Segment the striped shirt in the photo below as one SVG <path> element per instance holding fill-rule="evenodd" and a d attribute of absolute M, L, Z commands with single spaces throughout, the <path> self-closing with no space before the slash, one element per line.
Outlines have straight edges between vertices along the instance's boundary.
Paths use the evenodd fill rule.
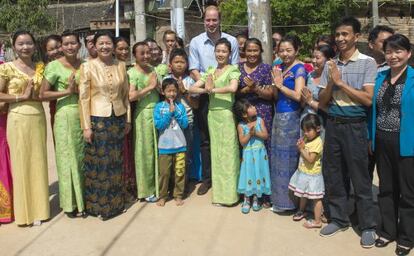
<path fill-rule="evenodd" d="M 349 60 L 348 62 L 342 62 L 339 58 L 339 56 L 334 59 L 335 63 L 336 63 L 341 74 L 341 79 L 349 86 L 353 87 L 354 89 L 361 90 L 366 86 L 374 86 L 377 72 L 377 66 L 375 60 L 368 56 L 363 54 L 356 50 Z M 332 97 L 328 109 L 328 115 L 332 116 L 351 117 L 367 117 L 368 108 L 360 103 L 353 100 L 342 90 L 337 86 L 334 85 Z M 329 68 L 326 63 L 323 72 L 321 76 L 319 88 L 325 88 L 330 80 Z"/>

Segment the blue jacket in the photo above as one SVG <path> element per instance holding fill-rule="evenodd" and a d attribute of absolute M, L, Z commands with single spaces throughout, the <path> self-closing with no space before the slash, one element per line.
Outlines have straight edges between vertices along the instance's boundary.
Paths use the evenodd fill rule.
<path fill-rule="evenodd" d="M 407 71 L 407 75 L 405 84 L 403 88 L 401 100 L 400 140 L 400 155 L 403 157 L 407 157 L 414 156 L 414 69 L 410 66 L 408 66 Z M 376 119 L 376 102 L 378 93 L 384 81 L 390 72 L 390 70 L 386 70 L 381 72 L 377 75 L 372 103 L 372 113 L 370 117 L 369 137 L 372 141 L 372 149 L 375 150 Z"/>
<path fill-rule="evenodd" d="M 169 107 L 169 103 L 163 101 L 156 104 L 153 115 L 154 115 L 154 124 L 157 130 L 159 130 L 159 135 L 158 146 L 160 154 L 172 154 L 186 151 L 186 142 L 183 130 L 188 127 L 188 120 L 186 110 L 183 104 L 176 102 L 174 103 L 175 107 L 175 111 L 170 113 Z"/>

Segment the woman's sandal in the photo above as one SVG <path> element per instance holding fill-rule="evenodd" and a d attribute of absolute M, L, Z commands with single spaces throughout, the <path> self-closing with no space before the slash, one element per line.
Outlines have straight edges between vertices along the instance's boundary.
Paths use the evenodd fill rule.
<path fill-rule="evenodd" d="M 295 221 L 299 221 L 306 217 L 306 213 L 305 213 L 301 211 L 297 211 L 293 216 L 293 220 Z"/>
<path fill-rule="evenodd" d="M 269 201 L 265 201 L 262 203 L 262 207 L 266 209 L 268 209 L 272 207 L 271 203 Z"/>
<path fill-rule="evenodd" d="M 382 237 L 380 237 L 376 239 L 375 242 L 375 247 L 380 248 L 386 247 L 389 243 L 393 242 L 392 240 L 388 240 Z"/>
<path fill-rule="evenodd" d="M 308 221 L 304 222 L 303 226 L 308 229 L 319 228 L 323 227 L 322 226 L 322 223 L 317 224 L 314 220 L 310 219 L 311 220 L 306 220 Z"/>
<path fill-rule="evenodd" d="M 77 216 L 76 217 L 76 212 L 65 212 L 66 216 L 69 218 L 76 218 Z"/>
<path fill-rule="evenodd" d="M 412 247 L 404 247 L 400 245 L 397 244 L 395 251 L 396 255 L 399 256 L 404 256 L 409 255 L 410 251 L 411 251 Z"/>
<path fill-rule="evenodd" d="M 154 203 L 158 201 L 158 198 L 154 195 L 152 195 L 150 196 L 146 198 L 145 197 L 145 201 L 149 203 Z"/>

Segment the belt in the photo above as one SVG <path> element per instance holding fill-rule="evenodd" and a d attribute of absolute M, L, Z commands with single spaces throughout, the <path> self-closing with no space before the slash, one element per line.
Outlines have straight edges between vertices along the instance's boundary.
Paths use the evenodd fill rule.
<path fill-rule="evenodd" d="M 360 123 L 366 121 L 366 118 L 364 117 L 356 117 L 352 118 L 348 117 L 332 116 L 328 116 L 328 120 L 329 120 L 337 124 L 341 124 L 356 123 Z"/>

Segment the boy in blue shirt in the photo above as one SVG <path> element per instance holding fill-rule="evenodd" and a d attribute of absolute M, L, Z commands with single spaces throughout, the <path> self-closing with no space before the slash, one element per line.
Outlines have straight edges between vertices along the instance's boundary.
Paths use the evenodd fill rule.
<path fill-rule="evenodd" d="M 188 125 L 188 120 L 185 108 L 181 103 L 176 101 L 179 88 L 177 81 L 169 77 L 162 82 L 162 90 L 165 100 L 156 104 L 154 111 L 154 124 L 159 133 L 158 147 L 159 151 L 159 200 L 157 203 L 158 206 L 164 206 L 168 197 L 169 182 L 171 173 L 174 173 L 174 187 L 173 196 L 178 207 L 183 204 L 183 196 L 185 184 L 186 162 L 186 140 L 183 131 Z"/>
<path fill-rule="evenodd" d="M 195 125 L 194 111 L 198 108 L 198 103 L 199 95 L 188 93 L 188 90 L 196 83 L 190 76 L 188 70 L 188 57 L 184 49 L 178 48 L 174 48 L 170 54 L 169 65 L 171 73 L 163 79 L 172 78 L 177 81 L 179 88 L 179 95 L 177 99 L 186 109 L 188 121 L 188 127 L 184 131 L 187 144 L 186 159 L 186 187 L 185 191 L 188 192 L 188 183 L 191 173 L 196 174 L 194 178 L 198 179 L 197 175 L 201 167 L 196 163 L 197 153 L 194 149 Z"/>

